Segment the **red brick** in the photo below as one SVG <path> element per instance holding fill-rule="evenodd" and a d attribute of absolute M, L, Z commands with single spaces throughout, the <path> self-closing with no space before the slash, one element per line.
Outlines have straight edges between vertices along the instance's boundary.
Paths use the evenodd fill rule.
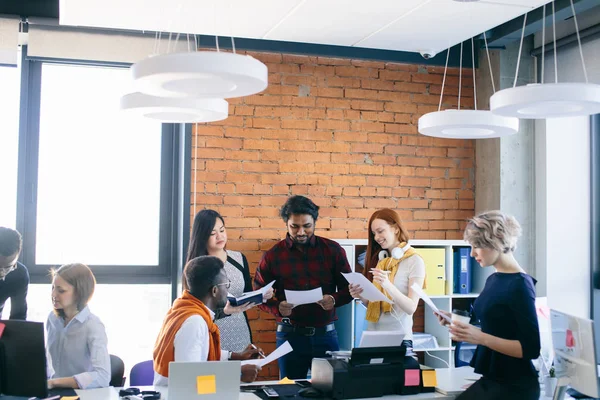
<path fill-rule="evenodd" d="M 372 198 L 370 199 L 365 199 L 365 207 L 368 208 L 372 209 L 387 208 L 395 208 L 397 204 L 396 200 L 392 199 L 378 198 Z"/>
<path fill-rule="evenodd" d="M 472 148 L 468 149 L 454 148 L 449 148 L 448 151 L 448 157 L 455 158 L 473 158 L 474 156 L 474 149 Z"/>
<path fill-rule="evenodd" d="M 394 187 L 398 186 L 399 182 L 399 178 L 398 177 L 390 176 L 369 176 L 366 181 L 369 186 L 385 186 Z"/>
<path fill-rule="evenodd" d="M 242 213 L 244 217 L 277 217 L 279 214 L 279 208 L 275 207 L 248 207 L 243 209 Z"/>
<path fill-rule="evenodd" d="M 312 163 L 304 163 L 298 162 L 296 163 L 280 163 L 279 168 L 281 173 L 315 173 L 315 165 Z"/>
<path fill-rule="evenodd" d="M 333 153 L 335 154 L 331 154 L 331 162 L 336 163 L 364 163 L 365 161 L 365 157 L 367 157 L 363 154 L 351 154 L 337 153 Z"/>
<path fill-rule="evenodd" d="M 401 143 L 401 137 L 397 135 L 393 134 L 383 133 L 370 133 L 369 136 L 369 142 L 372 143 L 381 143 L 397 145 Z"/>
<path fill-rule="evenodd" d="M 279 142 L 272 140 L 263 140 L 245 139 L 243 145 L 243 149 L 270 150 L 279 150 Z"/>
<path fill-rule="evenodd" d="M 222 137 L 224 134 L 224 128 L 219 126 L 209 125 L 194 124 L 192 127 L 192 135 L 197 136 L 195 135 L 208 136 L 218 136 Z"/>
<path fill-rule="evenodd" d="M 280 143 L 280 150 L 301 151 L 315 151 L 315 142 L 309 141 L 284 141 Z"/>
<path fill-rule="evenodd" d="M 349 88 L 344 90 L 344 97 L 349 98 L 361 99 L 374 100 L 378 99 L 378 91 L 376 90 L 362 89 L 355 89 Z"/>
<path fill-rule="evenodd" d="M 400 165 L 413 166 L 429 166 L 429 159 L 427 158 L 413 157 L 398 157 L 398 164 Z"/>
<path fill-rule="evenodd" d="M 223 194 L 230 194 L 235 193 L 235 185 L 233 184 L 218 184 L 217 187 L 218 193 Z"/>
<path fill-rule="evenodd" d="M 241 149 L 243 142 L 242 140 L 238 139 L 211 138 L 206 138 L 206 147 L 210 147 L 228 149 Z"/>
<path fill-rule="evenodd" d="M 385 153 L 387 154 L 408 155 L 415 155 L 416 151 L 416 148 L 412 146 L 408 146 L 402 145 L 398 146 L 392 145 L 386 145 L 385 148 Z"/>
<path fill-rule="evenodd" d="M 325 165 L 320 165 L 316 168 L 316 172 L 326 174 L 339 175 L 351 173 L 356 173 L 351 171 L 353 166 L 346 164 L 323 164 Z"/>
<path fill-rule="evenodd" d="M 429 229 L 434 230 L 455 230 L 459 229 L 457 221 L 430 221 L 429 224 Z"/>
<path fill-rule="evenodd" d="M 283 119 L 285 120 L 281 120 L 281 128 L 286 129 L 315 129 L 316 125 L 314 120 L 310 120 L 288 119 Z"/>
<path fill-rule="evenodd" d="M 377 101 L 359 100 L 352 100 L 351 103 L 351 108 L 357 110 L 368 110 L 383 111 L 384 107 L 384 103 L 382 102 Z"/>
<path fill-rule="evenodd" d="M 392 192 L 392 196 L 398 198 L 404 198 L 408 196 L 409 194 L 409 190 L 405 188 L 393 188 Z"/>
<path fill-rule="evenodd" d="M 227 172 L 225 176 L 225 182 L 246 183 L 259 183 L 262 175 L 257 174 L 241 173 Z"/>
<path fill-rule="evenodd" d="M 430 161 L 430 166 L 435 167 L 447 167 L 451 168 L 456 167 L 456 163 L 454 159 L 446 158 L 431 158 Z M 443 150 L 446 152 L 446 149 Z"/>
<path fill-rule="evenodd" d="M 338 98 L 342 98 L 344 97 L 344 89 L 340 88 L 318 88 L 316 92 L 316 95 L 320 97 Z"/>
<path fill-rule="evenodd" d="M 414 218 L 417 220 L 432 220 L 437 219 L 439 220 L 444 218 L 444 212 L 442 211 L 415 211 L 414 214 Z"/>
<path fill-rule="evenodd" d="M 396 157 L 394 156 L 380 155 L 373 155 L 371 158 L 375 164 L 384 164 L 395 165 L 396 163 Z"/>
<path fill-rule="evenodd" d="M 335 132 L 334 134 L 334 138 L 336 141 L 357 142 L 367 142 L 369 136 L 365 133 L 355 132 Z"/>
<path fill-rule="evenodd" d="M 387 102 L 383 103 L 378 103 L 386 105 L 384 107 L 385 111 L 403 113 L 414 113 L 418 111 L 418 108 L 416 104 L 403 103 L 391 102 Z"/>
<path fill-rule="evenodd" d="M 360 188 L 360 196 L 363 197 L 375 197 L 377 193 L 377 189 L 376 187 L 364 186 Z"/>
<path fill-rule="evenodd" d="M 339 186 L 361 186 L 365 185 L 366 179 L 364 176 L 332 176 L 332 184 Z M 372 176 L 368 178 L 373 178 Z"/>
<path fill-rule="evenodd" d="M 382 152 L 384 146 L 381 144 L 371 144 L 363 143 L 365 144 L 359 143 L 353 143 L 351 147 L 351 151 L 354 153 L 373 153 L 377 154 Z"/>
<path fill-rule="evenodd" d="M 405 186 L 412 187 L 410 186 L 419 187 L 429 187 L 431 184 L 431 179 L 427 178 L 419 178 L 413 177 L 403 176 L 400 178 L 400 182 L 401 186 Z"/>
<path fill-rule="evenodd" d="M 302 152 L 296 152 L 296 161 L 303 162 L 308 162 L 327 163 L 331 162 L 331 154 L 327 153 Z"/>
<path fill-rule="evenodd" d="M 400 199 L 398 200 L 397 201 L 397 207 L 403 209 L 427 209 L 429 205 L 429 201 L 427 200 L 408 200 Z"/>
<path fill-rule="evenodd" d="M 253 196 L 244 196 L 238 195 L 240 196 L 226 196 L 224 199 L 224 204 L 229 205 L 254 206 L 260 205 L 260 198 Z"/>
<path fill-rule="evenodd" d="M 225 150 L 223 149 L 205 148 L 197 148 L 194 152 L 194 157 L 196 157 L 199 159 L 223 159 L 225 156 Z"/>
<path fill-rule="evenodd" d="M 273 163 L 257 162 L 243 162 L 242 165 L 242 169 L 247 172 L 268 172 L 275 173 L 279 171 L 278 164 Z"/>
<path fill-rule="evenodd" d="M 283 175 L 283 174 L 278 175 L 270 174 L 262 175 L 260 182 L 264 184 L 295 184 L 297 180 L 297 176 L 294 174 L 287 174 Z"/>
<path fill-rule="evenodd" d="M 327 152 L 338 153 L 346 153 L 350 151 L 350 145 L 346 143 L 322 143 L 317 146 L 317 151 Z"/>
<path fill-rule="evenodd" d="M 431 177 L 435 178 L 446 177 L 447 173 L 447 169 L 435 168 L 416 168 L 415 173 L 416 176 L 425 177 Z"/>
<path fill-rule="evenodd" d="M 385 81 L 378 79 L 365 79 L 361 80 L 361 87 L 365 89 L 389 90 L 393 90 L 395 89 L 394 84 L 394 82 L 389 81 Z"/>
<path fill-rule="evenodd" d="M 383 166 L 379 165 L 359 165 L 351 164 L 350 167 L 350 174 L 365 175 L 382 175 L 383 171 Z"/>
<path fill-rule="evenodd" d="M 354 131 L 365 132 L 383 132 L 384 130 L 384 124 L 380 122 L 352 122 L 352 127 L 350 128 Z M 398 142 L 399 144 L 399 139 Z"/>
<path fill-rule="evenodd" d="M 424 198 L 425 196 L 425 189 L 423 188 L 411 188 L 409 194 L 410 192 L 409 196 L 412 198 Z"/>
<path fill-rule="evenodd" d="M 348 131 L 350 128 L 350 123 L 346 121 L 330 120 L 320 120 L 318 121 L 317 122 L 317 129 L 325 130 Z"/>
<path fill-rule="evenodd" d="M 361 84 L 361 80 L 356 78 L 341 77 L 335 76 L 327 77 L 326 84 L 330 87 L 354 88 L 358 88 Z"/>
<path fill-rule="evenodd" d="M 458 207 L 458 201 L 456 200 L 433 200 L 432 199 L 430 208 L 433 210 L 434 209 L 457 209 Z"/>
<path fill-rule="evenodd" d="M 242 163 L 237 161 L 214 161 L 210 160 L 212 161 L 207 161 L 207 170 L 224 171 L 241 171 Z"/>
<path fill-rule="evenodd" d="M 347 109 L 351 107 L 351 101 L 349 100 L 344 99 L 322 98 L 317 98 L 316 102 L 316 106 L 319 107 L 323 107 L 337 109 Z"/>
<path fill-rule="evenodd" d="M 379 75 L 380 79 L 394 81 L 398 81 L 409 82 L 411 79 L 411 73 L 409 72 L 397 71 L 386 70 L 382 70 Z"/>
<path fill-rule="evenodd" d="M 303 174 L 298 176 L 298 184 L 317 184 L 330 185 L 331 183 L 331 178 L 330 176 L 318 175 L 307 174 Z"/>
<path fill-rule="evenodd" d="M 223 196 L 215 195 L 202 195 L 196 194 L 198 195 L 194 196 L 193 201 L 195 204 L 204 205 L 208 205 L 223 204 Z"/>

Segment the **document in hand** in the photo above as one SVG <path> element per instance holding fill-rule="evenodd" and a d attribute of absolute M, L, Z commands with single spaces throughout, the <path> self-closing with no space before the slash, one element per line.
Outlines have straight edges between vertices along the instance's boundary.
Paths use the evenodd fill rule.
<path fill-rule="evenodd" d="M 323 296 L 322 290 L 320 287 L 315 289 L 298 291 L 292 290 L 285 290 L 286 301 L 291 304 L 297 306 L 307 304 L 315 303 L 322 300 Z"/>
<path fill-rule="evenodd" d="M 287 340 L 285 343 L 278 347 L 270 354 L 266 358 L 262 359 L 257 359 L 245 360 L 241 362 L 241 365 L 245 365 L 250 364 L 257 365 L 261 367 L 287 354 L 293 350 L 291 346 Z"/>
<path fill-rule="evenodd" d="M 375 287 L 373 283 L 368 280 L 363 274 L 355 272 L 350 273 L 341 273 L 344 277 L 350 284 L 359 285 L 363 290 L 361 296 L 367 300 L 374 302 L 377 301 L 383 301 L 392 304 L 394 303 L 379 290 Z"/>
<path fill-rule="evenodd" d="M 444 319 L 450 323 L 452 323 L 452 322 L 451 318 L 450 318 L 444 314 L 440 313 L 440 311 L 428 295 L 424 292 L 420 286 L 415 283 L 411 286 L 411 289 L 415 291 L 424 302 L 431 307 L 434 312 L 444 318 Z"/>
<path fill-rule="evenodd" d="M 248 303 L 252 303 L 259 304 L 263 303 L 263 297 L 266 292 L 274 285 L 275 281 L 273 281 L 265 286 L 257 290 L 251 292 L 247 292 L 238 297 L 237 298 L 230 294 L 228 294 L 228 300 L 232 306 L 237 306 L 242 305 Z"/>

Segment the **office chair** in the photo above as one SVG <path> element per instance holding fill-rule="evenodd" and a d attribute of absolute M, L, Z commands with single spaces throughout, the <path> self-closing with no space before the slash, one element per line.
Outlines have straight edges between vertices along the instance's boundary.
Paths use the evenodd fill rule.
<path fill-rule="evenodd" d="M 153 385 L 154 379 L 153 360 L 148 360 L 135 364 L 131 370 L 130 375 L 130 386 L 149 386 Z"/>
<path fill-rule="evenodd" d="M 111 379 L 109 385 L 115 387 L 120 387 L 124 386 L 125 382 L 124 371 L 125 368 L 122 359 L 115 355 L 110 354 L 111 374 Z"/>
<path fill-rule="evenodd" d="M 457 368 L 470 365 L 470 362 L 474 354 L 476 346 L 472 344 L 464 342 L 456 342 L 454 356 L 454 362 L 455 368 Z"/>

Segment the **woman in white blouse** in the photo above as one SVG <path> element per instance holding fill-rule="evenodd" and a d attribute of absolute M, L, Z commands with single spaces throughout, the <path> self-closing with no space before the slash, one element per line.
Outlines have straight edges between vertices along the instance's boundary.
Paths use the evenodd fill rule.
<path fill-rule="evenodd" d="M 97 316 L 91 313 L 87 305 L 93 295 L 96 282 L 93 273 L 86 265 L 77 263 L 63 265 L 58 270 L 53 271 L 52 292 L 53 312 L 49 315 L 46 326 L 49 375 L 48 388 L 54 388 L 61 387 L 86 389 L 104 387 L 108 387 L 110 379 L 110 359 L 107 347 L 107 337 L 104 325 Z"/>

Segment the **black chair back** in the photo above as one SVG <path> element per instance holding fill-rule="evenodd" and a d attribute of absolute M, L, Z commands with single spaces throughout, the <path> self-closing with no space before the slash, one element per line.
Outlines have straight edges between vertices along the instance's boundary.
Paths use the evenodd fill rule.
<path fill-rule="evenodd" d="M 124 370 L 125 370 L 124 363 L 118 356 L 110 354 L 110 358 L 111 370 L 111 375 L 110 386 L 117 387 L 123 387 L 125 383 Z"/>

